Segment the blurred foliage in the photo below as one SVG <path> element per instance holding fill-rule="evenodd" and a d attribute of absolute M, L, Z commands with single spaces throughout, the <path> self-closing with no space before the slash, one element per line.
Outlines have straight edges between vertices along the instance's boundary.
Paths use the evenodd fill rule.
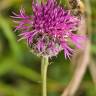
<path fill-rule="evenodd" d="M 22 41 L 18 43 L 16 39 L 17 39 L 16 35 L 18 34 L 15 32 L 14 31 L 14 26 L 15 26 L 10 17 L 12 15 L 12 11 L 18 12 L 19 9 L 22 4 L 30 15 L 31 14 L 32 14 L 31 4 L 32 0 L 0 0 L 0 96 L 41 96 L 41 84 L 40 65 L 40 58 L 29 52 L 29 50 L 24 41 Z M 50 64 L 51 64 L 48 69 L 48 96 L 60 96 L 61 93 L 66 86 L 69 82 L 72 76 L 72 67 L 70 63 L 70 60 L 66 60 L 65 61 L 64 56 L 62 51 L 58 56 L 50 59 Z M 88 71 L 85 75 L 84 79 L 76 95 L 77 96 L 96 96 L 96 88 L 95 88 L 90 75 Z M 92 36 L 92 41 L 91 52 L 94 59 L 96 58 L 96 0 L 89 0 L 91 1 L 92 17 L 92 29 L 93 27 Z M 63 2 L 66 0 L 62 0 L 62 5 L 66 3 Z"/>

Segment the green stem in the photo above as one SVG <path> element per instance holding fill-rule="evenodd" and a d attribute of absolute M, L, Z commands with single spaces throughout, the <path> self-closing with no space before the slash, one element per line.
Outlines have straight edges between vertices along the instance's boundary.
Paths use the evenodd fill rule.
<path fill-rule="evenodd" d="M 41 69 L 42 79 L 42 96 L 47 96 L 47 70 L 49 62 L 48 61 L 48 57 L 42 57 Z"/>
<path fill-rule="evenodd" d="M 66 2 L 68 9 L 70 9 L 70 5 L 69 0 L 66 0 Z"/>

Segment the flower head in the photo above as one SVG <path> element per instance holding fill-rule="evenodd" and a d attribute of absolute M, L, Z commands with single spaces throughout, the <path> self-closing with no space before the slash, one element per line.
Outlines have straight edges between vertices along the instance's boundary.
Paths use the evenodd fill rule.
<path fill-rule="evenodd" d="M 70 55 L 72 55 L 73 50 L 70 46 L 69 48 L 69 41 L 73 42 L 79 49 L 81 46 L 81 42 L 83 39 L 83 37 L 72 33 L 76 31 L 78 26 L 79 26 L 80 20 L 78 17 L 72 15 L 70 10 L 65 10 L 64 8 L 57 4 L 58 3 L 54 0 L 47 0 L 47 1 L 44 5 L 44 3 L 39 4 L 39 2 L 34 3 L 34 1 L 32 5 L 33 12 L 32 16 L 30 16 L 26 15 L 25 11 L 22 7 L 20 10 L 20 12 L 19 14 L 13 13 L 14 14 L 13 18 L 18 19 L 20 20 L 16 21 L 17 24 L 16 29 L 17 30 L 21 31 L 20 35 L 19 33 L 20 39 L 26 39 L 28 44 L 33 52 L 40 55 L 45 56 L 50 56 L 48 57 L 56 56 L 60 51 L 64 50 L 65 57 L 70 57 Z"/>

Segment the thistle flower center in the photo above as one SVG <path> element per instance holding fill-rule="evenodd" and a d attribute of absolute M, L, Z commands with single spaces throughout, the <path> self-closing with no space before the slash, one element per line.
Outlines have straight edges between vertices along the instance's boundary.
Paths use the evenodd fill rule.
<path fill-rule="evenodd" d="M 13 18 L 18 19 L 18 18 L 20 19 L 17 24 L 16 29 L 17 30 L 21 31 L 21 34 L 19 35 L 21 38 L 22 39 L 26 39 L 28 44 L 32 51 L 33 52 L 36 54 L 50 57 L 55 56 L 62 50 L 64 50 L 65 57 L 70 57 L 71 54 L 72 56 L 73 49 L 69 47 L 68 40 L 69 42 L 69 38 L 79 49 L 81 42 L 80 41 L 84 40 L 84 37 L 73 33 L 75 30 L 76 32 L 79 25 L 80 21 L 78 18 L 78 17 L 72 15 L 70 10 L 65 10 L 64 8 L 57 4 L 58 3 L 54 0 L 46 0 L 48 1 L 44 4 L 40 4 L 37 2 L 32 4 L 33 14 L 32 16 L 27 16 L 24 9 L 21 9 L 19 15 L 15 13 L 14 14 Z"/>

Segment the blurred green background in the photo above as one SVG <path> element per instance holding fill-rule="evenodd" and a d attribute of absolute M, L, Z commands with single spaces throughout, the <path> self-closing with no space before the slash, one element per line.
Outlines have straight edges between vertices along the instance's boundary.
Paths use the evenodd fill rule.
<path fill-rule="evenodd" d="M 18 12 L 22 4 L 30 15 L 32 11 L 31 7 L 32 5 L 31 4 L 32 0 L 0 0 L 0 96 L 41 96 L 41 76 L 40 69 L 41 64 L 40 62 L 40 58 L 29 52 L 29 50 L 24 41 L 22 41 L 18 43 L 17 40 L 17 34 L 18 33 L 14 32 L 14 24 L 11 17 L 10 16 L 12 15 L 12 11 Z M 58 56 L 51 59 L 50 60 L 50 64 L 51 64 L 48 69 L 48 96 L 60 96 L 60 95 L 66 86 L 67 86 L 71 79 L 72 75 L 72 65 L 70 60 L 65 60 L 64 58 L 64 54 L 62 51 Z M 76 94 L 76 96 L 96 96 L 96 88 L 93 83 L 92 78 L 89 71 L 87 71 L 79 88 Z M 91 4 L 92 14 L 92 31 L 91 33 L 92 37 L 91 51 L 92 59 L 96 62 L 96 18 L 96 0 L 90 0 Z"/>

